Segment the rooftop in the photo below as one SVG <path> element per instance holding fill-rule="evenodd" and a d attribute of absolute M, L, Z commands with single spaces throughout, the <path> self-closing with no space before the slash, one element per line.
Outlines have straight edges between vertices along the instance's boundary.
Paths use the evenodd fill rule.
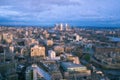
<path fill-rule="evenodd" d="M 116 37 L 109 37 L 110 39 L 110 41 L 115 42 L 120 42 L 120 38 Z"/>
<path fill-rule="evenodd" d="M 80 64 L 75 64 L 71 62 L 62 62 L 61 65 L 64 69 L 65 70 L 69 70 L 70 69 L 76 71 L 76 70 L 79 71 L 83 70 L 87 70 L 88 69 L 84 66 Z"/>

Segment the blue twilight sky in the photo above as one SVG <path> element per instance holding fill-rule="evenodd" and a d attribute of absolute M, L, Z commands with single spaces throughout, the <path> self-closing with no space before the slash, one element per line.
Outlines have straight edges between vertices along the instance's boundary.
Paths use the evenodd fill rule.
<path fill-rule="evenodd" d="M 56 23 L 68 23 L 75 26 L 80 26 L 78 25 L 85 26 L 119 26 L 120 24 L 120 0 L 0 0 L 0 24 L 5 25 L 3 24 L 10 25 L 8 24 L 15 25 L 52 25 Z"/>

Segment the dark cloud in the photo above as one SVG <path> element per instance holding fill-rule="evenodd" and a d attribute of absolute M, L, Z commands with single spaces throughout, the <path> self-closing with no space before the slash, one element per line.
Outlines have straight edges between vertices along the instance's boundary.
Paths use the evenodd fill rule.
<path fill-rule="evenodd" d="M 46 22 L 50 23 L 51 22 L 65 22 L 70 21 L 70 20 L 74 22 L 78 20 L 79 21 L 100 21 L 104 22 L 103 21 L 107 23 L 108 19 L 109 21 L 110 19 L 112 24 L 112 20 L 119 20 L 120 18 L 120 14 L 119 16 L 120 10 L 120 4 L 119 6 L 120 1 L 118 0 L 117 1 L 111 0 L 0 0 L 0 17 L 4 22 L 6 19 L 7 23 L 9 20 L 16 21 L 31 21 Z M 0 21 L 1 23 L 1 19 Z"/>

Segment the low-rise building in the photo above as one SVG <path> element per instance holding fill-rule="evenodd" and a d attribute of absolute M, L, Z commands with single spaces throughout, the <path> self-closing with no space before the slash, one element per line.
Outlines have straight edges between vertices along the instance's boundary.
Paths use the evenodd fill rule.
<path fill-rule="evenodd" d="M 53 50 L 49 50 L 48 53 L 49 58 L 53 59 L 56 58 L 56 54 Z"/>
<path fill-rule="evenodd" d="M 45 47 L 43 46 L 35 45 L 35 46 L 31 48 L 31 55 L 30 53 L 31 57 L 45 57 Z"/>
<path fill-rule="evenodd" d="M 45 43 L 47 46 L 52 46 L 54 42 L 52 41 L 54 40 L 46 40 Z"/>
<path fill-rule="evenodd" d="M 60 66 L 62 70 L 63 75 L 65 79 L 74 80 L 76 78 L 77 79 L 81 79 L 85 77 L 88 78 L 90 78 L 91 74 L 91 71 L 89 70 L 84 66 L 80 64 L 76 64 L 69 62 L 61 62 Z M 86 80 L 87 80 L 87 79 L 86 78 Z"/>
<path fill-rule="evenodd" d="M 64 47 L 62 46 L 54 46 L 54 50 L 56 53 L 60 53 L 64 52 Z"/>
<path fill-rule="evenodd" d="M 3 33 L 3 41 L 4 39 L 7 43 L 11 43 L 13 40 L 13 34 L 9 33 Z"/>

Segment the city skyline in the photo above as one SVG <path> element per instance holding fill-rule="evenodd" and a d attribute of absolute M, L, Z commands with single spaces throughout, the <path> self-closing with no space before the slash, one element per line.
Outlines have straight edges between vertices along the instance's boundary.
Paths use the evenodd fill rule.
<path fill-rule="evenodd" d="M 20 0 L 1 0 L 0 3 L 0 25 L 53 25 L 56 23 L 67 23 L 73 26 L 115 26 L 119 27 L 120 23 L 119 21 L 120 19 L 120 14 L 119 16 L 120 10 L 119 8 L 120 6 L 119 4 L 120 2 L 119 0 L 113 1 L 115 0 L 102 0 L 98 1 L 94 0 L 57 0 Z"/>

